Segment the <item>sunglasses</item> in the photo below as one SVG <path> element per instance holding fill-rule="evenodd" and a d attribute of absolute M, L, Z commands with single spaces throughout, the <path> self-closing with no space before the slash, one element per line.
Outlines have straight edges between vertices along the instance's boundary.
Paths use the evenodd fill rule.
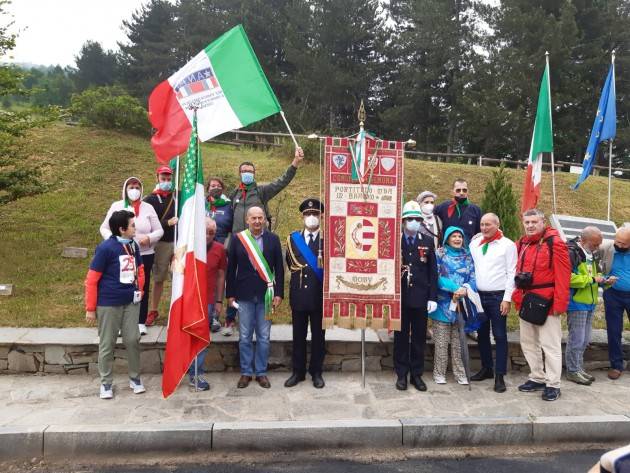
<path fill-rule="evenodd" d="M 468 191 L 468 189 L 466 188 L 457 188 L 453 190 L 456 190 L 454 191 L 458 193 L 462 192 L 463 193 L 467 193 Z"/>
<path fill-rule="evenodd" d="M 406 220 L 411 221 L 422 222 L 422 219 L 420 218 L 406 218 Z"/>

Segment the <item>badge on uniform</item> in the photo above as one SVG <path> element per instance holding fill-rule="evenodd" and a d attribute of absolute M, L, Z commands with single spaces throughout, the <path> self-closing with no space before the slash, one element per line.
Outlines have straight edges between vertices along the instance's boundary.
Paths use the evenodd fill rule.
<path fill-rule="evenodd" d="M 427 252 L 429 248 L 428 247 L 420 246 L 419 245 L 418 250 L 419 255 L 421 263 L 426 263 L 427 261 Z"/>

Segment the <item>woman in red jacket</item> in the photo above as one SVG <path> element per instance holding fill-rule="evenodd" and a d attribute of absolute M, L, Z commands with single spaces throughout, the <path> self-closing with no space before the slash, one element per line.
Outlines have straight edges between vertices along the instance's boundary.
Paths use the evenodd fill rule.
<path fill-rule="evenodd" d="M 537 209 L 530 209 L 523 214 L 523 224 L 526 234 L 517 243 L 518 257 L 515 281 L 517 289 L 513 292 L 513 300 L 520 315 L 520 337 L 521 347 L 530 368 L 529 380 L 518 388 L 521 392 L 543 391 L 542 400 L 553 401 L 560 397 L 560 381 L 562 369 L 562 352 L 561 345 L 562 333 L 560 315 L 566 311 L 569 299 L 569 288 L 571 269 L 567 247 L 557 231 L 545 225 L 544 213 Z"/>

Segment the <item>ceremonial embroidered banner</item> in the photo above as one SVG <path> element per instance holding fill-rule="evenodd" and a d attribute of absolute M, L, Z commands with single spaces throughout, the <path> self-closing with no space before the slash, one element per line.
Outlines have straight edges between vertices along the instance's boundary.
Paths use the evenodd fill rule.
<path fill-rule="evenodd" d="M 358 144 L 355 139 L 326 137 L 325 142 L 325 191 L 327 210 L 325 217 L 325 227 L 327 242 L 324 248 L 324 303 L 323 326 L 328 329 L 334 325 L 347 328 L 387 328 L 400 331 L 400 233 L 404 146 L 402 142 L 379 140 L 367 135 L 360 135 L 363 139 Z"/>

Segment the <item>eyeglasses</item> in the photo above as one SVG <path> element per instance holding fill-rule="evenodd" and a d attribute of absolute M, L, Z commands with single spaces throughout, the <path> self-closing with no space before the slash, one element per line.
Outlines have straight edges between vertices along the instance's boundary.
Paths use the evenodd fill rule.
<path fill-rule="evenodd" d="M 463 193 L 467 193 L 468 191 L 468 189 L 466 188 L 458 188 L 454 189 L 456 191 L 454 192 L 461 193 L 459 192 Z"/>

